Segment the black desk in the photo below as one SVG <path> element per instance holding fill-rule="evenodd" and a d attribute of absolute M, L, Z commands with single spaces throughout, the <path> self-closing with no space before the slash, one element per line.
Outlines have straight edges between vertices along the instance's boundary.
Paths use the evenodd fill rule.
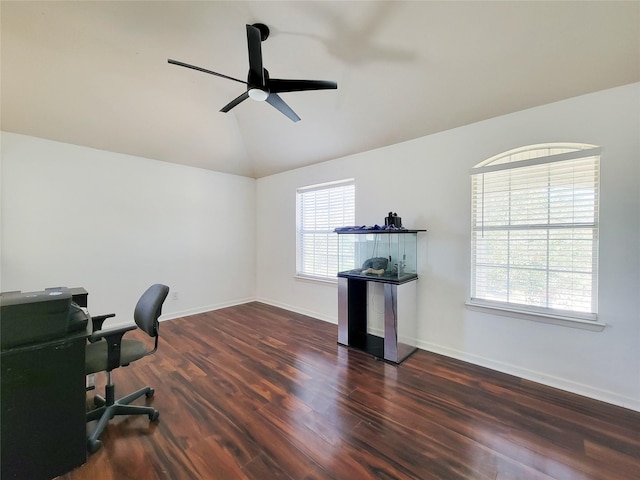
<path fill-rule="evenodd" d="M 2 479 L 23 479 L 27 480 L 49 479 L 65 473 L 86 462 L 86 405 L 85 382 L 85 348 L 87 331 L 80 331 L 57 338 L 1 350 L 0 356 L 1 384 L 0 414 L 1 430 L 1 468 L 0 475 Z M 86 290 L 83 297 L 86 303 Z"/>

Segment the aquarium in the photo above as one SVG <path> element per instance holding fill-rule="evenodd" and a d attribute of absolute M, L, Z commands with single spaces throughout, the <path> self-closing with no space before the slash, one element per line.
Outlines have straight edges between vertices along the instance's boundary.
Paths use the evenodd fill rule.
<path fill-rule="evenodd" d="M 417 234 L 426 230 L 408 230 L 402 229 L 380 230 L 345 230 L 337 229 L 338 237 L 338 277 L 356 278 L 382 282 L 401 283 L 417 278 Z"/>

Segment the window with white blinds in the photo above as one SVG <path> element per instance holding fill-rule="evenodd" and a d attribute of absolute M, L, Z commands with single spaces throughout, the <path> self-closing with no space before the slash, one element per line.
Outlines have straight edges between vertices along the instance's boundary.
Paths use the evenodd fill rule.
<path fill-rule="evenodd" d="M 353 179 L 341 181 L 310 186 L 297 189 L 297 275 L 325 279 L 335 279 L 338 271 L 338 240 L 334 228 L 355 225 L 355 185 Z"/>
<path fill-rule="evenodd" d="M 572 144 L 547 144 L 519 148 L 491 158 L 477 165 L 472 171 L 472 252 L 471 304 L 595 321 L 597 314 L 598 252 L 599 148 L 592 145 Z"/>

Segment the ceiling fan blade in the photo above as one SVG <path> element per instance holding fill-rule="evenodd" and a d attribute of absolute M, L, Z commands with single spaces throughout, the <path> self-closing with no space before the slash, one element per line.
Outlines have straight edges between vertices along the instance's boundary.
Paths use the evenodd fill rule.
<path fill-rule="evenodd" d="M 168 63 L 177 65 L 192 69 L 224 78 L 238 82 L 246 85 L 247 82 L 231 77 L 212 71 L 199 67 L 181 62 L 176 60 L 168 59 Z"/>
<path fill-rule="evenodd" d="M 261 32 L 257 27 L 246 24 L 249 61 L 249 85 L 263 87 L 265 86 L 261 47 Z"/>
<path fill-rule="evenodd" d="M 332 81 L 312 80 L 296 80 L 274 79 L 269 79 L 267 86 L 271 92 L 289 92 L 315 90 L 337 89 L 337 83 Z"/>
<path fill-rule="evenodd" d="M 220 111 L 226 113 L 243 101 L 247 99 L 249 96 L 248 92 L 245 92 L 239 96 L 223 107 Z"/>
<path fill-rule="evenodd" d="M 293 121 L 297 122 L 301 120 L 300 118 L 277 94 L 272 92 L 269 95 L 265 101 L 270 104 Z"/>

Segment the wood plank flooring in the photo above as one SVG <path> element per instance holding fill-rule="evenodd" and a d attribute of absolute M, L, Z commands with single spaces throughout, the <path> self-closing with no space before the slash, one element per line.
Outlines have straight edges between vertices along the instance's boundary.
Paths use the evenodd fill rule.
<path fill-rule="evenodd" d="M 154 355 L 113 372 L 117 397 L 149 384 L 156 389 L 155 397 L 147 401 L 161 411 L 158 424 L 149 423 L 147 416 L 116 418 L 102 435 L 103 447 L 83 466 L 59 478 L 64 480 L 247 479 L 255 480 L 370 479 L 615 480 L 640 478 L 640 414 L 420 350 L 398 367 L 337 345 L 337 326 L 260 303 L 251 303 L 161 323 L 160 350 Z M 104 383 L 102 374 L 97 382 L 99 392 Z"/>

